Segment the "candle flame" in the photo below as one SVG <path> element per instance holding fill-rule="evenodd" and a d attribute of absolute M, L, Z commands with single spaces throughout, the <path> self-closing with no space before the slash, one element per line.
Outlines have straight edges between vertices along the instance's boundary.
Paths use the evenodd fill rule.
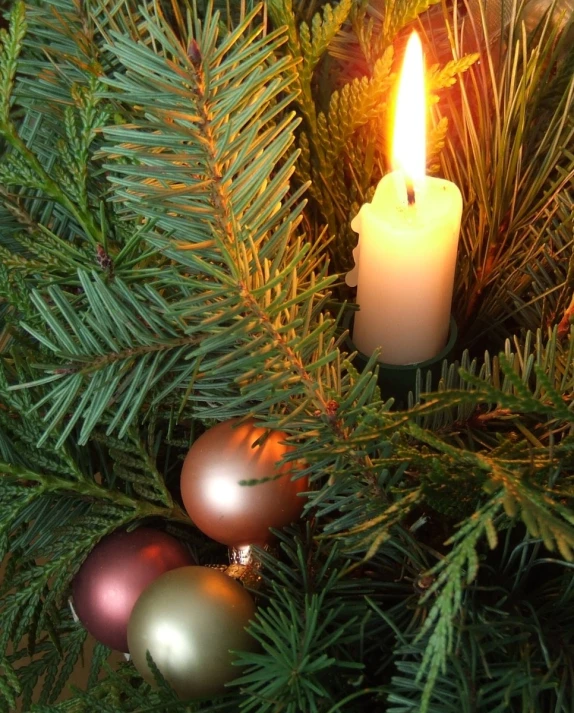
<path fill-rule="evenodd" d="M 393 168 L 402 172 L 405 177 L 410 204 L 413 191 L 413 184 L 423 179 L 426 172 L 426 138 L 425 125 L 426 117 L 424 71 L 424 62 L 421 42 L 417 33 L 413 32 L 408 40 L 400 78 L 396 107 L 393 143 Z"/>

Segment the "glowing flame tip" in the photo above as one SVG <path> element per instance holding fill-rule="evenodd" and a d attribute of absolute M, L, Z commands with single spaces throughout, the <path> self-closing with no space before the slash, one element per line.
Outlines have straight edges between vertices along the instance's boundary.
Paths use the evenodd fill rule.
<path fill-rule="evenodd" d="M 413 32 L 408 41 L 405 53 L 399 84 L 397 99 L 393 140 L 393 168 L 403 172 L 408 183 L 412 184 L 424 178 L 426 170 L 426 137 L 425 124 L 426 120 L 424 66 L 424 62 L 421 42 L 417 33 Z"/>

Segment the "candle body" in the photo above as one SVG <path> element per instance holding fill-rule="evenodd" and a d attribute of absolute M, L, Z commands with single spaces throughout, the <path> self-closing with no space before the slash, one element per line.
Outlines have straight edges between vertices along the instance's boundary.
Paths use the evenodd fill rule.
<path fill-rule="evenodd" d="M 415 205 L 407 205 L 404 176 L 400 173 L 394 172 L 385 176 L 379 183 L 372 203 L 364 205 L 351 225 L 359 234 L 359 256 L 357 270 L 357 301 L 359 308 L 354 320 L 353 341 L 358 350 L 368 356 L 380 347 L 379 360 L 388 364 L 403 365 L 421 362 L 436 356 L 447 343 L 462 207 L 462 197 L 457 185 L 442 179 L 427 176 L 416 190 Z"/>

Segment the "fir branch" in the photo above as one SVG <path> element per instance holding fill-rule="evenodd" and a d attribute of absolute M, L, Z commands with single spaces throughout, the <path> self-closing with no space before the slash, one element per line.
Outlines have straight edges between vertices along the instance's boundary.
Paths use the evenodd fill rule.
<path fill-rule="evenodd" d="M 26 34 L 27 28 L 24 2 L 19 1 L 14 3 L 11 13 L 9 30 L 0 29 L 0 126 L 8 125 L 9 119 L 11 99 L 18 63 L 18 59 L 22 50 L 23 40 Z"/>
<path fill-rule="evenodd" d="M 274 711 L 278 703 L 292 713 L 304 710 L 328 711 L 336 704 L 331 688 L 325 685 L 326 676 L 355 679 L 364 666 L 353 659 L 353 654 L 362 637 L 360 621 L 365 625 L 369 618 L 364 598 L 352 596 L 363 585 L 362 593 L 369 592 L 368 581 L 345 583 L 346 564 L 341 558 L 337 545 L 329 548 L 312 546 L 310 526 L 293 541 L 282 534 L 280 542 L 290 566 L 279 562 L 269 553 L 259 553 L 271 584 L 266 596 L 266 604 L 260 608 L 251 626 L 251 632 L 261 645 L 261 653 L 241 653 L 238 663 L 247 669 L 232 685 L 245 687 L 251 696 L 242 703 L 242 710 Z"/>
<path fill-rule="evenodd" d="M 318 12 L 313 17 L 311 28 L 305 22 L 301 23 L 299 30 L 301 47 L 308 69 L 312 72 L 327 50 L 331 42 L 341 28 L 351 12 L 352 0 L 341 0 L 334 10 L 330 4 L 323 5 L 322 14 Z"/>
<path fill-rule="evenodd" d="M 91 278 L 80 272 L 79 279 L 92 312 L 84 321 L 77 316 L 64 292 L 55 287 L 49 290 L 49 295 L 60 315 L 59 320 L 37 292 L 31 297 L 50 330 L 51 336 L 26 324 L 22 326 L 60 359 L 59 365 L 49 370 L 52 374 L 26 386 L 56 382 L 56 388 L 37 403 L 36 409 L 49 399 L 54 399 L 53 407 L 43 417 L 49 424 L 39 442 L 44 442 L 54 428 L 68 415 L 73 403 L 77 404 L 73 417 L 68 420 L 60 436 L 59 445 L 63 444 L 80 418 L 86 422 L 79 443 L 86 443 L 90 433 L 103 414 L 114 404 L 115 415 L 108 428 L 108 434 L 119 428 L 120 437 L 126 432 L 151 389 L 161 382 L 180 356 L 197 342 L 195 336 L 181 337 L 176 324 L 161 320 L 159 314 L 141 299 L 150 295 L 146 290 L 138 296 L 117 280 L 109 287 L 95 274 Z M 172 371 L 170 390 L 189 378 L 195 369 L 193 364 Z M 137 360 L 137 367 L 134 372 L 127 368 Z M 86 380 L 90 387 L 81 393 L 81 387 Z"/>
<path fill-rule="evenodd" d="M 497 66 L 496 50 L 486 45 L 481 66 L 475 65 L 461 81 L 459 101 L 451 93 L 445 98 L 451 129 L 441 164 L 446 176 L 464 188 L 468 214 L 461 231 L 464 267 L 457 286 L 458 294 L 453 303 L 465 304 L 458 323 L 468 326 L 480 304 L 480 323 L 474 322 L 473 331 L 478 334 L 491 327 L 493 321 L 504 322 L 514 311 L 516 302 L 505 299 L 509 292 L 519 297 L 527 291 L 531 280 L 528 267 L 543 254 L 547 239 L 548 213 L 574 177 L 574 163 L 566 148 L 572 140 L 574 125 L 570 119 L 574 98 L 571 64 L 561 60 L 566 33 L 557 41 L 550 24 L 546 24 L 534 38 L 520 34 L 517 22 L 508 39 L 509 51 L 503 55 L 501 67 Z M 461 56 L 462 50 L 458 15 L 455 14 L 451 37 L 455 58 Z M 540 111 L 540 122 L 528 122 L 525 117 Z M 487 22 L 483 17 L 482 33 L 488 38 Z M 555 94 L 553 102 L 545 101 L 549 94 Z M 485 146 L 481 137 L 490 137 Z"/>
<path fill-rule="evenodd" d="M 477 545 L 482 537 L 487 536 L 491 547 L 495 547 L 497 543 L 494 521 L 502 507 L 502 498 L 499 492 L 476 512 L 473 517 L 463 524 L 449 542 L 453 546 L 451 550 L 428 574 L 436 580 L 425 595 L 423 601 L 437 595 L 425 621 L 417 635 L 418 641 L 429 635 L 421 665 L 417 675 L 417 681 L 426 680 L 420 703 L 422 713 L 428 709 L 432 692 L 440 671 L 446 664 L 447 656 L 452 650 L 454 642 L 454 631 L 453 618 L 458 616 L 462 606 L 464 584 L 468 585 L 475 579 L 478 569 Z"/>

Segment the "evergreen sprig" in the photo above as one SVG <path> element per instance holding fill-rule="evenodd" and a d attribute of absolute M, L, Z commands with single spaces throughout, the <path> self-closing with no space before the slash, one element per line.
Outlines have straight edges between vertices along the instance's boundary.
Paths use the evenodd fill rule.
<path fill-rule="evenodd" d="M 532 40 L 522 37 L 520 26 L 511 26 L 506 41 L 509 50 L 500 55 L 495 48 L 486 47 L 481 64 L 473 67 L 460 83 L 460 94 L 448 93 L 445 103 L 451 128 L 442 160 L 444 174 L 464 188 L 467 219 L 461 232 L 463 256 L 456 302 L 465 306 L 458 314 L 460 323 L 472 326 L 470 333 L 477 337 L 503 324 L 505 336 L 512 330 L 513 319 L 521 310 L 519 305 L 540 298 L 541 289 L 533 293 L 531 285 L 542 282 L 546 293 L 561 289 L 560 273 L 554 275 L 553 260 L 544 258 L 547 240 L 561 240 L 554 233 L 566 227 L 564 221 L 553 221 L 552 216 L 560 212 L 574 175 L 572 156 L 565 148 L 572 142 L 574 127 L 572 117 L 574 93 L 572 52 L 565 51 L 567 32 L 558 38 L 552 24 L 545 22 Z M 456 55 L 464 53 L 464 48 L 457 39 L 459 18 L 455 15 L 452 31 Z M 519 308 L 515 311 L 500 308 L 509 296 Z M 563 302 L 552 315 L 555 320 L 568 305 Z M 485 147 L 482 139 L 486 136 L 492 137 Z M 475 29 L 477 33 L 486 32 L 484 27 Z M 491 96 L 491 101 L 484 103 L 484 96 Z M 572 295 L 563 295 L 568 302 Z"/>

